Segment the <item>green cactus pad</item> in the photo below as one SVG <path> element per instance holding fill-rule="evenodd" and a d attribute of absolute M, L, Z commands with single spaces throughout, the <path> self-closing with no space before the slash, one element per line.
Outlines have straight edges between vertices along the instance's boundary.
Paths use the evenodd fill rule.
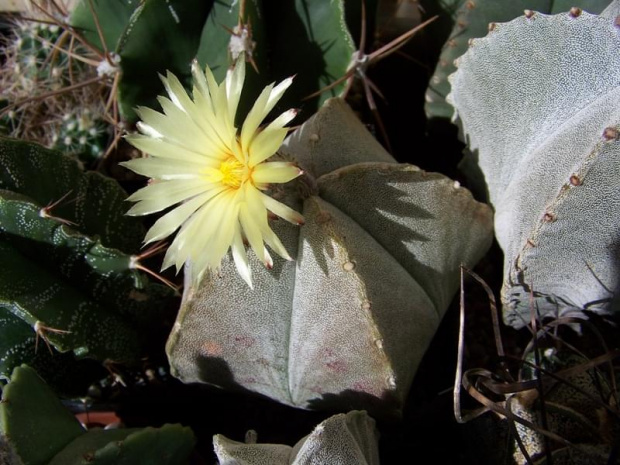
<path fill-rule="evenodd" d="M 471 39 L 483 37 L 488 33 L 491 23 L 507 22 L 523 14 L 524 10 L 529 9 L 545 13 L 556 13 L 567 11 L 572 7 L 581 7 L 592 13 L 600 13 L 608 4 L 610 0 L 513 0 L 509 1 L 499 0 L 460 0 L 460 6 L 454 16 L 454 27 L 442 50 L 440 57 L 426 93 L 426 101 L 425 110 L 428 118 L 450 118 L 454 112 L 452 106 L 445 100 L 450 91 L 449 75 L 456 71 L 455 60 L 466 52 Z M 453 6 L 454 2 L 446 2 L 446 7 Z"/>
<path fill-rule="evenodd" d="M 191 429 L 177 424 L 167 424 L 159 428 L 104 430 L 91 430 L 77 438 L 53 458 L 49 465 L 149 465 L 153 464 L 164 465 L 183 465 L 189 463 L 189 457 L 194 447 L 195 439 Z"/>
<path fill-rule="evenodd" d="M 496 236 L 506 255 L 502 296 L 505 321 L 518 328 L 530 321 L 531 293 L 540 316 L 584 316 L 583 310 L 606 313 L 614 309 L 620 284 L 618 251 L 620 195 L 620 144 L 618 137 L 620 114 L 615 103 L 620 97 L 620 59 L 616 51 L 620 46 L 620 32 L 613 18 L 576 11 L 552 16 L 532 13 L 496 27 L 486 38 L 479 39 L 459 61 L 459 70 L 451 77 L 452 91 L 450 97 L 469 143 L 487 182 L 490 198 L 496 210 Z"/>
<path fill-rule="evenodd" d="M 77 3 L 71 15 L 70 23 L 89 43 L 100 51 L 117 52 L 120 39 L 131 20 L 132 15 L 144 4 L 137 0 L 84 0 Z M 101 26 L 101 30 L 105 44 L 104 48 L 97 27 L 97 20 Z"/>
<path fill-rule="evenodd" d="M 0 377 L 8 378 L 13 367 L 25 362 L 41 369 L 41 374 L 56 387 L 63 385 L 62 374 L 93 375 L 92 369 L 75 370 L 75 358 L 89 358 L 97 360 L 134 361 L 139 357 L 141 344 L 147 335 L 149 329 L 158 318 L 172 294 L 168 288 L 150 283 L 135 267 L 136 257 L 107 246 L 103 242 L 134 251 L 142 233 L 141 225 L 134 220 L 128 221 L 122 214 L 126 195 L 117 183 L 100 175 L 82 173 L 74 160 L 35 144 L 2 139 L 0 143 L 0 159 L 6 169 L 0 176 L 0 185 L 8 190 L 0 190 L 0 256 L 6 265 L 0 272 L 0 317 L 4 323 L 1 327 Z M 52 363 L 47 363 L 46 342 L 61 352 L 73 352 L 57 356 Z M 66 194 L 75 192 L 78 196 L 51 208 L 45 207 Z M 72 383 L 83 387 L 84 380 Z M 39 337 L 39 351 L 34 350 Z"/>
<path fill-rule="evenodd" d="M 45 383 L 32 368 L 24 365 L 15 369 L 12 375 L 10 383 L 3 389 L 0 407 L 0 431 L 14 447 L 16 451 L 26 465 L 44 465 L 68 443 L 85 432 L 80 424 L 70 412 L 66 410 Z"/>
<path fill-rule="evenodd" d="M 221 465 L 301 465 L 322 464 L 359 465 L 379 465 L 378 444 L 378 433 L 375 426 L 375 421 L 363 411 L 352 411 L 346 414 L 339 414 L 331 417 L 319 424 L 311 434 L 301 440 L 293 447 L 285 445 L 269 444 L 249 444 L 233 441 L 221 435 L 215 435 L 213 441 L 215 450 Z"/>
<path fill-rule="evenodd" d="M 317 115 L 304 124 L 283 147 L 283 157 L 294 158 L 309 175 L 304 189 L 310 191 L 303 202 L 305 225 L 300 228 L 276 221 L 272 226 L 297 263 L 276 259 L 272 270 L 268 270 L 251 254 L 254 290 L 249 289 L 236 272 L 232 260 L 225 258 L 220 272 L 204 279 L 197 288 L 187 284 L 181 310 L 166 348 L 173 373 L 185 382 L 200 381 L 227 387 L 242 387 L 301 408 L 353 407 L 399 412 L 419 363 L 457 287 L 460 262 L 473 265 L 489 247 L 491 238 L 491 211 L 443 176 L 424 173 L 415 167 L 396 164 L 340 100 L 329 100 Z M 291 189 L 280 199 L 299 211 L 303 199 Z"/>
<path fill-rule="evenodd" d="M 75 160 L 65 156 L 56 151 L 47 149 L 37 144 L 0 137 L 0 165 L 4 168 L 0 173 L 0 188 L 27 196 L 43 207 L 69 196 L 52 211 L 54 215 L 72 223 L 83 233 L 92 236 L 98 236 L 103 244 L 130 253 L 138 252 L 145 231 L 138 219 L 124 215 L 127 208 L 124 200 L 127 196 L 117 182 L 94 172 L 82 173 Z"/>

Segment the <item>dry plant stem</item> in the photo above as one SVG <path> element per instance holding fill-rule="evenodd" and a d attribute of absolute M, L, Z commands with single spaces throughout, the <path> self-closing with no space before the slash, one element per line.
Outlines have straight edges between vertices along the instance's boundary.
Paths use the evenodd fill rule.
<path fill-rule="evenodd" d="M 562 340 L 553 332 L 548 331 L 548 328 L 554 328 L 556 329 L 562 325 L 567 325 L 577 323 L 582 324 L 592 331 L 598 340 L 602 347 L 604 352 L 608 354 L 612 353 L 598 329 L 588 321 L 578 320 L 573 318 L 565 317 L 551 321 L 543 326 L 536 335 L 537 338 L 548 335 L 559 343 L 571 350 L 576 354 L 585 359 L 588 357 L 576 347 Z M 613 357 L 608 360 L 608 366 L 610 374 L 609 378 L 611 386 L 611 391 L 615 401 L 616 405 L 620 405 L 618 394 L 618 388 L 616 380 L 616 375 L 614 366 L 612 362 Z M 534 341 L 530 341 L 523 352 L 528 353 L 532 351 Z"/>
<path fill-rule="evenodd" d="M 21 106 L 28 103 L 45 99 L 56 96 L 62 93 L 67 92 L 91 85 L 95 83 L 103 81 L 106 77 L 104 76 L 99 76 L 71 86 L 69 86 L 59 90 L 45 93 L 29 98 L 16 102 L 7 106 L 0 111 L 0 116 L 4 116 L 6 114 L 11 110 L 16 107 Z"/>
<path fill-rule="evenodd" d="M 544 384 L 542 374 L 540 369 L 541 365 L 540 355 L 537 335 L 537 321 L 533 291 L 530 291 L 530 326 L 533 337 L 535 368 L 534 366 L 536 384 L 539 395 L 540 403 L 539 401 L 540 408 L 537 412 L 538 416 L 538 420 L 544 430 L 549 430 L 549 426 L 548 424 Z M 552 462 L 551 449 L 548 436 L 544 436 L 544 452 L 546 457 L 547 463 L 551 464 Z M 533 285 L 532 283 L 531 289 L 533 289 Z"/>
<path fill-rule="evenodd" d="M 465 304 L 464 283 L 464 272 L 468 270 L 461 264 L 460 271 L 460 311 L 458 344 L 457 363 L 453 393 L 454 416 L 458 423 L 465 423 L 489 411 L 486 407 L 476 409 L 464 415 L 461 408 L 461 383 L 464 387 L 463 369 L 464 349 Z"/>

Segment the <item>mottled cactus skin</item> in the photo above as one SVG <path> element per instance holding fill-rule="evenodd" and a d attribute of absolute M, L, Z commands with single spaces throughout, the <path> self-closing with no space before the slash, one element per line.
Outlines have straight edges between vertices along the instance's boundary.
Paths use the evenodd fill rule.
<path fill-rule="evenodd" d="M 616 104 L 620 96 L 620 58 L 616 52 L 620 46 L 620 31 L 613 17 L 592 15 L 577 8 L 570 12 L 552 16 L 531 12 L 508 23 L 496 25 L 486 38 L 475 40 L 469 50 L 459 61 L 459 70 L 451 77 L 452 89 L 450 100 L 456 109 L 455 116 L 460 121 L 471 152 L 485 178 L 491 201 L 496 210 L 495 222 L 496 236 L 505 253 L 504 283 L 502 293 L 505 322 L 518 328 L 528 323 L 532 304 L 540 317 L 584 316 L 583 309 L 605 314 L 615 309 L 620 280 L 619 236 L 620 186 L 619 142 L 620 112 Z"/>
<path fill-rule="evenodd" d="M 311 434 L 302 439 L 293 447 L 287 445 L 267 444 L 250 444 L 233 441 L 221 435 L 214 436 L 213 443 L 220 465 L 316 465 L 327 464 L 350 465 L 379 465 L 378 442 L 379 436 L 375 426 L 375 421 L 364 411 L 352 411 L 346 414 L 339 414 L 331 417 L 319 424 Z"/>
<path fill-rule="evenodd" d="M 160 285 L 151 284 L 136 267 L 136 256 L 143 232 L 140 222 L 123 216 L 125 194 L 117 183 L 98 174 L 81 172 L 75 160 L 36 144 L 0 138 L 0 162 L 4 170 L 0 175 L 0 257 L 4 265 L 0 272 L 0 377 L 8 379 L 13 368 L 23 363 L 33 364 L 53 384 L 69 387 L 72 380 L 78 390 L 93 372 L 80 367 L 75 360 L 87 358 L 101 361 L 132 362 L 140 358 L 141 344 L 172 296 L 172 291 Z M 63 354 L 56 358 L 48 354 L 46 342 Z M 61 200 L 55 207 L 51 203 Z"/>
<path fill-rule="evenodd" d="M 400 411 L 417 367 L 459 283 L 459 264 L 474 265 L 490 246 L 492 215 L 488 206 L 475 202 L 468 191 L 441 175 L 423 172 L 415 166 L 396 163 L 340 99 L 332 99 L 313 117 L 287 139 L 280 150 L 282 158 L 295 160 L 308 174 L 297 191 L 287 190 L 273 194 L 304 214 L 306 224 L 301 228 L 278 221 L 272 226 L 296 261 L 275 260 L 273 270 L 266 270 L 257 259 L 252 259 L 254 290 L 243 284 L 230 260 L 225 259 L 220 272 L 207 277 L 196 288 L 187 282 L 182 306 L 166 347 L 173 374 L 186 382 L 204 382 L 228 388 L 242 387 L 300 408 L 354 407 L 393 413 Z"/>
<path fill-rule="evenodd" d="M 0 407 L 0 445 L 5 441 L 26 465 L 150 465 L 155 463 L 165 465 L 182 465 L 187 463 L 195 442 L 194 434 L 186 427 L 168 424 L 158 428 L 104 430 L 100 429 L 86 430 L 69 411 L 65 409 L 53 392 L 31 367 L 23 365 L 14 369 L 9 384 L 3 389 Z"/>
<path fill-rule="evenodd" d="M 467 51 L 470 40 L 485 36 L 494 23 L 506 22 L 524 14 L 524 10 L 529 9 L 544 13 L 556 13 L 567 11 L 573 6 L 580 7 L 593 14 L 599 14 L 608 4 L 610 0 L 513 0 L 509 1 L 501 0 L 453 0 L 440 2 L 442 7 L 448 11 L 454 11 L 454 27 L 443 48 L 426 93 L 425 111 L 429 119 L 438 118 L 448 119 L 452 116 L 453 110 L 452 106 L 445 100 L 450 91 L 449 75 L 456 71 L 455 60 Z"/>

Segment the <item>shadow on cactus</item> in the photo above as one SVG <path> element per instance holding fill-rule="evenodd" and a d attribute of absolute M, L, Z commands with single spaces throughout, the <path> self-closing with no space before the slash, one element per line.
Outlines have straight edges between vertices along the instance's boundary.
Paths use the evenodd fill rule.
<path fill-rule="evenodd" d="M 14 367 L 24 362 L 33 364 L 51 384 L 77 392 L 89 382 L 93 373 L 81 373 L 79 359 L 94 359 L 99 361 L 136 362 L 142 355 L 142 345 L 157 326 L 173 294 L 168 287 L 150 283 L 139 269 L 142 265 L 137 252 L 143 232 L 140 223 L 123 216 L 123 201 L 126 195 L 116 182 L 95 173 L 82 173 L 74 161 L 58 152 L 48 150 L 36 144 L 0 138 L 0 162 L 5 169 L 0 176 L 0 255 L 6 264 L 1 273 L 0 301 L 1 329 L 0 375 L 6 379 Z M 46 344 L 64 354 L 47 354 Z M 63 376 L 71 372 L 77 378 L 69 379 Z"/>

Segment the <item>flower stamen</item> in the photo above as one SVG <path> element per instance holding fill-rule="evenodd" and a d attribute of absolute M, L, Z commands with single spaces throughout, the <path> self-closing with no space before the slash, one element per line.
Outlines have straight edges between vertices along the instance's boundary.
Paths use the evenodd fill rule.
<path fill-rule="evenodd" d="M 237 189 L 241 186 L 243 182 L 247 180 L 249 173 L 248 167 L 241 163 L 235 158 L 232 156 L 223 162 L 222 162 L 219 169 L 222 175 L 222 183 L 230 188 Z"/>

